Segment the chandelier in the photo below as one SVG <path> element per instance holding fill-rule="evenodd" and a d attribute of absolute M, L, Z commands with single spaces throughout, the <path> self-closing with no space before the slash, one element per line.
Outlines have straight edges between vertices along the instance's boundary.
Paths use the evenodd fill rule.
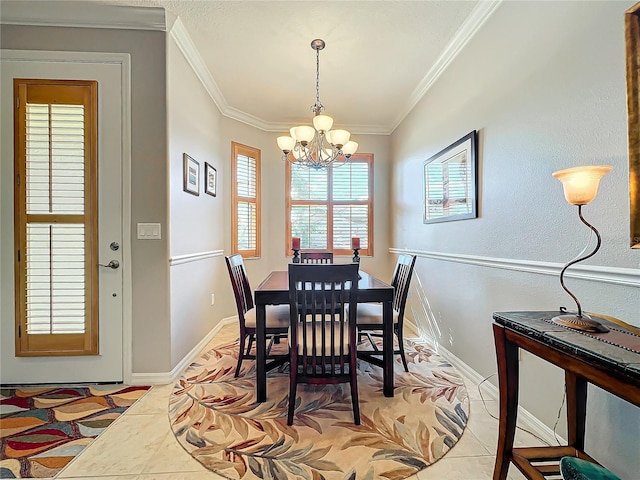
<path fill-rule="evenodd" d="M 342 165 L 348 161 L 351 155 L 355 153 L 359 144 L 350 140 L 350 132 L 341 129 L 331 130 L 334 120 L 329 116 L 322 113 L 325 109 L 320 101 L 319 86 L 319 53 L 325 46 L 325 42 L 320 39 L 316 39 L 311 42 L 311 48 L 316 51 L 316 102 L 310 107 L 314 113 L 313 126 L 298 126 L 290 128 L 290 136 L 281 136 L 277 138 L 278 147 L 283 151 L 283 158 L 298 166 L 319 169 L 326 168 L 332 165 L 337 166 Z"/>

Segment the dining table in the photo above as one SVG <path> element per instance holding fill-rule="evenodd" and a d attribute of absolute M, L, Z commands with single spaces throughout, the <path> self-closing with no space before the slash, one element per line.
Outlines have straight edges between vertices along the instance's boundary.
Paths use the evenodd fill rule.
<path fill-rule="evenodd" d="M 287 271 L 272 271 L 254 291 L 254 302 L 256 310 L 256 398 L 258 402 L 265 402 L 267 398 L 267 341 L 265 329 L 266 305 L 280 305 L 289 303 L 289 280 Z M 393 344 L 393 309 L 392 304 L 394 293 L 394 287 L 360 269 L 358 287 L 358 303 L 380 302 L 383 306 L 383 323 L 382 327 L 383 335 L 383 394 L 387 397 L 393 397 L 394 393 Z"/>

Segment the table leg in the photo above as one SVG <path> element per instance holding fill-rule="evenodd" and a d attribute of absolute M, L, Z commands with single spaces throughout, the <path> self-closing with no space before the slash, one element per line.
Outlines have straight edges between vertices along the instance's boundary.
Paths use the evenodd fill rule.
<path fill-rule="evenodd" d="M 392 302 L 388 301 L 383 303 L 383 361 L 384 365 L 383 372 L 383 392 L 386 397 L 394 397 L 394 382 L 393 353 L 394 349 L 393 336 L 393 315 Z"/>
<path fill-rule="evenodd" d="M 267 397 L 266 382 L 266 305 L 256 305 L 256 391 L 257 402 L 265 402 Z"/>
<path fill-rule="evenodd" d="M 585 425 L 586 413 L 587 391 L 587 380 L 565 370 L 565 384 L 567 400 L 567 416 L 568 438 L 568 445 L 584 452 Z"/>
<path fill-rule="evenodd" d="M 501 326 L 494 323 L 493 327 L 498 370 L 499 390 L 499 432 L 493 480 L 506 480 L 510 461 L 511 461 L 517 418 L 519 372 L 518 357 L 518 347 L 506 338 L 505 329 Z"/>

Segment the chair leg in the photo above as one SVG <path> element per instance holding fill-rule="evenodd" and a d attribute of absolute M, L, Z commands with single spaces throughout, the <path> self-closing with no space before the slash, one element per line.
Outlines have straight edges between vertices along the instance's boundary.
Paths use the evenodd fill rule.
<path fill-rule="evenodd" d="M 240 333 L 240 339 L 239 352 L 237 365 L 234 377 L 238 378 L 241 367 L 242 362 L 244 358 L 245 354 L 244 348 L 245 346 L 246 333 L 242 330 Z"/>
<path fill-rule="evenodd" d="M 357 368 L 356 359 L 353 354 L 350 359 L 350 382 L 352 402 L 354 421 L 355 425 L 360 425 L 361 423 L 360 419 L 359 402 L 357 384 Z"/>
<path fill-rule="evenodd" d="M 293 422 L 294 411 L 296 399 L 297 379 L 297 355 L 293 355 L 291 358 L 290 367 L 290 389 L 288 403 L 288 410 L 287 425 L 291 426 Z"/>
<path fill-rule="evenodd" d="M 397 329 L 395 333 L 397 337 L 399 345 L 399 349 L 401 357 L 402 362 L 405 370 L 405 372 L 409 372 L 408 365 L 406 359 L 404 347 L 403 334 L 401 329 Z"/>

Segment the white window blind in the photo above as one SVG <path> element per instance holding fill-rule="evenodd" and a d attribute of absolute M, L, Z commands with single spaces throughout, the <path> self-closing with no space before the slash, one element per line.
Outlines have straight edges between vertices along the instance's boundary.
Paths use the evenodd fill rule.
<path fill-rule="evenodd" d="M 245 155 L 237 155 L 236 172 L 236 178 L 237 192 L 238 196 L 244 197 L 255 198 L 256 196 L 256 159 Z"/>
<path fill-rule="evenodd" d="M 26 128 L 27 214 L 45 213 L 76 214 L 84 214 L 84 105 L 56 105 L 26 104 Z"/>
<path fill-rule="evenodd" d="M 27 225 L 26 267 L 27 271 L 26 289 L 27 297 L 27 334 L 85 333 L 85 279 L 84 224 L 50 224 L 40 223 Z"/>
<path fill-rule="evenodd" d="M 255 203 L 242 202 L 238 202 L 237 209 L 238 246 L 238 250 L 254 250 L 256 247 L 256 207 Z"/>
<path fill-rule="evenodd" d="M 59 220 L 66 215 L 83 215 L 85 211 L 85 140 L 84 136 L 85 118 L 83 105 L 26 104 L 26 214 L 38 215 L 37 219 L 32 218 L 27 225 L 26 238 L 26 326 L 28 334 L 85 333 L 86 298 L 85 293 L 85 227 L 83 223 L 64 223 Z M 54 223 L 46 222 L 47 215 L 63 215 Z"/>

